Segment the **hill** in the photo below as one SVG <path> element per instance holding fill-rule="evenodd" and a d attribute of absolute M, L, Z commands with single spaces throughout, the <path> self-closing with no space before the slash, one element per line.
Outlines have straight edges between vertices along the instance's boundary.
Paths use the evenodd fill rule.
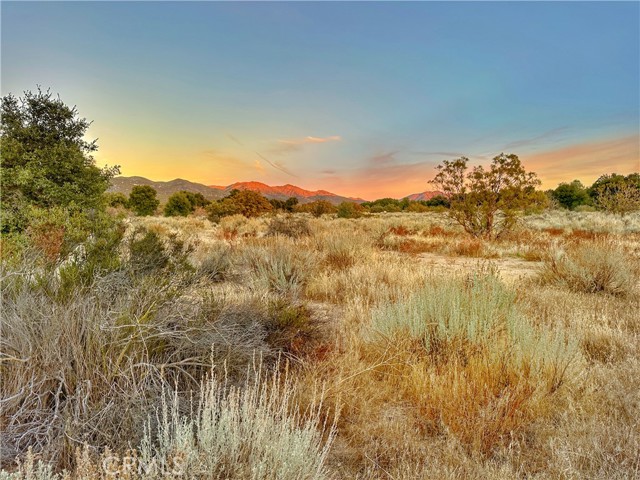
<path fill-rule="evenodd" d="M 439 195 L 443 195 L 443 192 L 437 191 L 424 191 L 426 192 L 416 193 L 407 196 L 408 200 L 419 201 L 425 201 Z"/>
<path fill-rule="evenodd" d="M 210 200 L 220 199 L 226 196 L 234 189 L 258 191 L 267 198 L 285 200 L 291 197 L 297 198 L 300 203 L 307 203 L 319 200 L 325 200 L 337 205 L 345 201 L 361 203 L 364 199 L 341 196 L 324 190 L 312 191 L 288 184 L 281 186 L 270 186 L 260 182 L 239 182 L 226 186 L 209 186 L 181 179 L 177 179 L 169 181 L 153 181 L 140 176 L 126 177 L 120 176 L 112 179 L 110 192 L 117 192 L 128 195 L 135 185 L 148 185 L 153 187 L 158 193 L 159 200 L 164 203 L 174 193 L 184 190 L 202 194 L 206 198 Z"/>
<path fill-rule="evenodd" d="M 108 191 L 122 193 L 128 196 L 134 186 L 139 185 L 148 185 L 154 188 L 158 193 L 158 198 L 163 204 L 174 193 L 181 191 L 188 191 L 196 193 L 200 193 L 209 200 L 214 200 L 224 197 L 225 193 L 211 188 L 205 185 L 182 179 L 176 179 L 169 181 L 153 181 L 143 177 L 137 176 L 127 177 L 119 176 L 111 179 L 111 186 Z"/>
<path fill-rule="evenodd" d="M 259 192 L 266 197 L 270 199 L 274 199 L 285 200 L 291 197 L 295 197 L 302 203 L 307 203 L 319 200 L 325 200 L 335 204 L 339 204 L 343 202 L 348 201 L 360 203 L 366 200 L 359 198 L 341 196 L 324 190 L 311 191 L 289 184 L 278 186 L 272 186 L 259 182 L 252 181 L 250 182 L 238 182 L 225 187 L 212 185 L 210 187 L 227 193 L 234 189 L 245 190 L 251 190 Z"/>

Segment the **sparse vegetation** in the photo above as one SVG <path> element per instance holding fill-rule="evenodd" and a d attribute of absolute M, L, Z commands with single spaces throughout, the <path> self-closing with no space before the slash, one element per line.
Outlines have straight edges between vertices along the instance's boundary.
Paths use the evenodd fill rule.
<path fill-rule="evenodd" d="M 443 214 L 395 214 L 356 219 L 309 218 L 304 214 L 271 218 L 224 217 L 219 225 L 197 218 L 135 217 L 110 255 L 119 261 L 86 271 L 82 280 L 72 273 L 89 261 L 84 256 L 66 265 L 74 248 L 58 246 L 43 216 L 41 233 L 28 235 L 13 263 L 3 261 L 2 286 L 3 464 L 17 479 L 30 470 L 50 479 L 64 467 L 76 477 L 101 475 L 105 454 L 116 470 L 132 460 L 171 468 L 184 461 L 189 471 L 215 478 L 260 478 L 278 471 L 281 478 L 386 478 L 385 470 L 398 478 L 410 478 L 427 474 L 446 479 L 450 471 L 516 477 L 535 470 L 540 478 L 556 478 L 569 468 L 573 476 L 623 478 L 637 469 L 637 407 L 631 400 L 638 359 L 637 284 L 639 222 L 600 213 L 525 216 L 523 227 L 497 240 L 470 239 Z M 430 258 L 463 259 L 461 266 L 428 263 Z M 589 462 L 575 463 L 570 454 L 575 450 L 592 454 Z M 565 254 L 553 260 L 544 256 L 554 242 Z M 532 274 L 525 278 L 509 270 L 512 263 Z M 520 258 L 538 251 L 545 263 Z M 10 466 L 17 456 L 24 461 L 19 471 Z M 603 397 L 613 387 L 621 397 Z M 42 237 L 52 245 L 40 247 Z"/>

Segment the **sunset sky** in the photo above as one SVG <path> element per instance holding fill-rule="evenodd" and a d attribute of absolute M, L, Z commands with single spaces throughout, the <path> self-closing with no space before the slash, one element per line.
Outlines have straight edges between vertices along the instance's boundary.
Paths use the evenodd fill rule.
<path fill-rule="evenodd" d="M 1 3 L 1 94 L 49 87 L 91 121 L 90 137 L 99 139 L 98 164 L 121 164 L 122 175 L 140 175 L 155 180 L 186 179 L 210 185 L 255 180 L 273 185 L 288 184 L 369 199 L 387 196 L 398 197 L 430 189 L 428 182 L 440 161 L 466 155 L 475 163 L 485 163 L 501 152 L 518 154 L 527 168 L 538 173 L 546 189 L 577 178 L 590 185 L 601 173 L 640 171 L 640 2 L 629 2 L 285 3 L 125 2 Z"/>

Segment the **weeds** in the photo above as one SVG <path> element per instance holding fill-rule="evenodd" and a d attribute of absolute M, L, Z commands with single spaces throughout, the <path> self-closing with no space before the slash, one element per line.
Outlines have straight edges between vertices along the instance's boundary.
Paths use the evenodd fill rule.
<path fill-rule="evenodd" d="M 604 293 L 614 295 L 623 296 L 631 294 L 636 287 L 637 278 L 633 266 L 622 251 L 611 243 L 598 242 L 590 244 L 579 244 L 569 245 L 565 250 L 556 248 L 545 261 L 545 266 L 540 278 L 543 283 L 559 285 L 578 292 L 593 293 Z"/>

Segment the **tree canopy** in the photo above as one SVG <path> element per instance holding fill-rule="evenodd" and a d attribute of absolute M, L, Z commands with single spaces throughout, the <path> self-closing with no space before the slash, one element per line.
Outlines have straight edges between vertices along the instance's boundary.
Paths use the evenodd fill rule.
<path fill-rule="evenodd" d="M 2 97 L 1 108 L 0 141 L 2 156 L 0 183 L 3 208 L 2 223 L 2 231 L 19 230 L 24 227 L 19 220 L 22 211 L 30 205 L 47 208 L 58 206 L 65 207 L 73 205 L 82 208 L 93 208 L 101 206 L 102 196 L 108 187 L 111 178 L 119 172 L 119 166 L 98 168 L 92 155 L 97 149 L 96 140 L 88 141 L 84 139 L 91 122 L 79 116 L 76 107 L 69 107 L 58 97 L 54 97 L 50 90 L 44 91 L 38 88 L 36 92 L 26 91 L 21 98 L 11 94 Z"/>
<path fill-rule="evenodd" d="M 157 197 L 157 193 L 155 189 L 148 185 L 135 185 L 132 189 L 129 196 L 128 206 L 132 210 L 139 216 L 146 216 L 154 214 L 160 203 Z"/>
<path fill-rule="evenodd" d="M 513 228 L 516 222 L 518 212 L 529 208 L 541 200 L 535 189 L 540 183 L 535 174 L 526 171 L 516 154 L 501 154 L 493 158 L 489 169 L 477 166 L 468 171 L 469 158 L 463 157 L 453 160 L 446 160 L 437 167 L 438 173 L 431 182 L 439 187 L 450 202 L 449 215 L 470 234 L 477 237 L 494 238 Z"/>

